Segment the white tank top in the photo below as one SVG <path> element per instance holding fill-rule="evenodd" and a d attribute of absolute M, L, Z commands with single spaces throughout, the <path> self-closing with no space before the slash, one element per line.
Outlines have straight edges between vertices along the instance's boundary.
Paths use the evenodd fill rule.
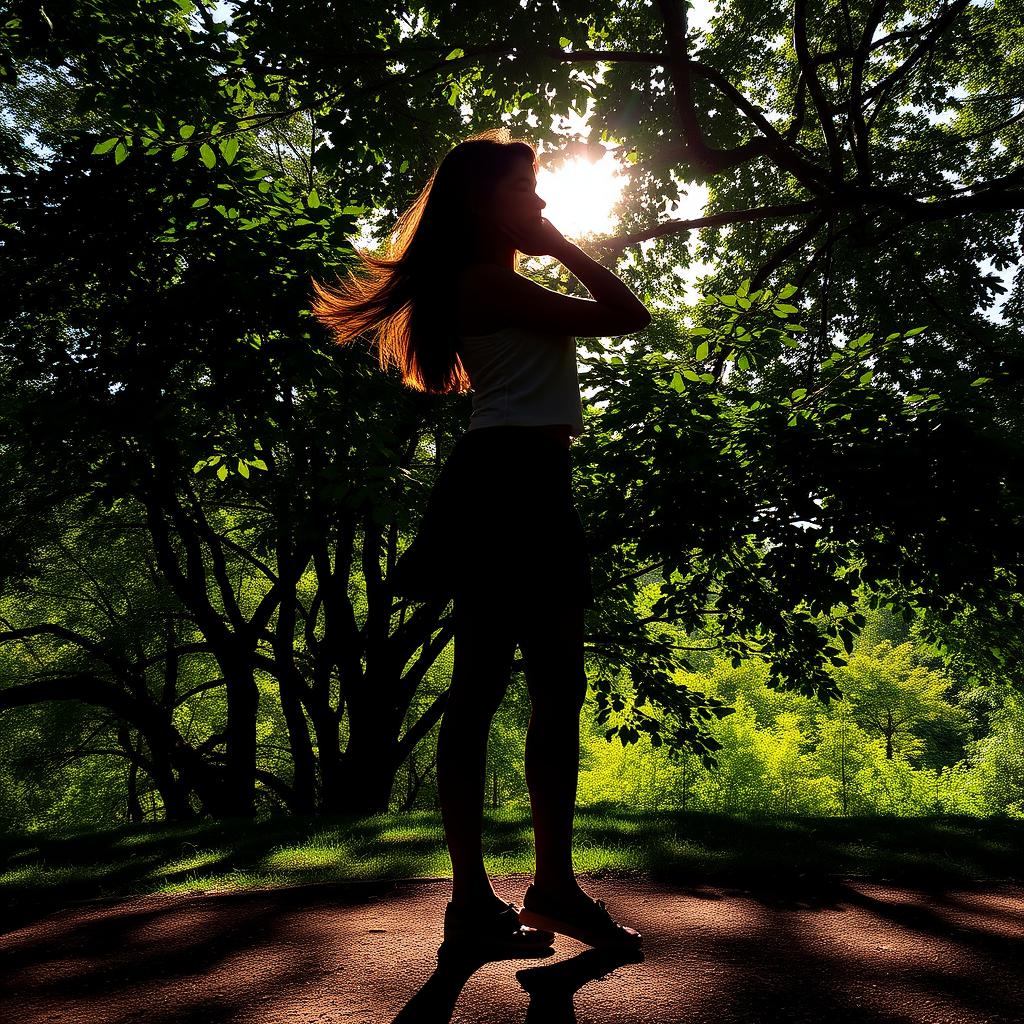
<path fill-rule="evenodd" d="M 509 327 L 488 334 L 459 336 L 456 349 L 472 385 L 472 410 L 468 430 L 499 425 L 532 425 L 569 424 L 571 436 L 578 436 L 584 429 L 577 363 L 575 337 L 517 327 Z"/>

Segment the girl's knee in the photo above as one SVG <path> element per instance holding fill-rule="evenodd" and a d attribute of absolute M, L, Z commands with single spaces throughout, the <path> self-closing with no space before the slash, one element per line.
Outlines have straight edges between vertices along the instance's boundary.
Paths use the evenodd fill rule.
<path fill-rule="evenodd" d="M 505 695 L 510 679 L 506 673 L 500 672 L 494 678 L 461 672 L 456 669 L 449 688 L 444 715 L 443 722 L 456 721 L 470 726 L 481 725 L 486 728 L 497 711 Z"/>
<path fill-rule="evenodd" d="M 578 717 L 586 700 L 588 685 L 585 669 L 581 668 L 557 674 L 544 674 L 539 678 L 535 676 L 529 687 L 531 701 L 534 711 L 542 715 L 553 714 Z"/>

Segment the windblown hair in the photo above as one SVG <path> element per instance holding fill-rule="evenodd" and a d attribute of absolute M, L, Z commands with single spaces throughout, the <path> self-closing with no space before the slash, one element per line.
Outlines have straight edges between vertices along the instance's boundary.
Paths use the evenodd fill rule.
<path fill-rule="evenodd" d="M 346 344 L 362 336 L 374 334 L 381 370 L 397 366 L 404 384 L 418 391 L 439 394 L 466 391 L 471 384 L 456 351 L 453 286 L 460 269 L 470 262 L 479 227 L 473 203 L 489 198 L 497 181 L 512 170 L 516 162 L 527 158 L 537 167 L 537 154 L 529 143 L 511 139 L 507 128 L 497 128 L 475 135 L 457 144 L 441 161 L 414 202 L 398 219 L 381 256 L 354 249 L 364 272 L 329 286 L 311 279 L 315 296 L 311 303 L 314 316 L 333 333 L 338 344 Z"/>

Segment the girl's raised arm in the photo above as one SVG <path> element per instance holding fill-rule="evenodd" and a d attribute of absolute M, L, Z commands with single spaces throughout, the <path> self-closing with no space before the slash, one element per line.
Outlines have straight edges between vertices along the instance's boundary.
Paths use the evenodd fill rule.
<path fill-rule="evenodd" d="M 652 321 L 649 311 L 630 289 L 613 273 L 594 260 L 576 245 L 566 239 L 544 218 L 535 230 L 515 237 L 517 248 L 528 255 L 551 255 L 560 260 L 592 294 L 592 300 L 563 295 L 538 285 L 509 268 L 491 264 L 477 264 L 466 268 L 461 279 L 462 299 L 467 308 L 484 312 L 488 318 L 513 326 L 581 337 L 610 337 L 641 331 Z"/>

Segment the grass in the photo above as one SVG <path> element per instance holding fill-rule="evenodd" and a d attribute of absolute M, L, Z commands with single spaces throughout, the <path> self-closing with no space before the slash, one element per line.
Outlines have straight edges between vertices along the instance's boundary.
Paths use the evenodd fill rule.
<path fill-rule="evenodd" d="M 81 900 L 102 897 L 282 886 L 305 883 L 451 876 L 439 815 L 429 811 L 361 819 L 328 817 L 135 825 L 85 833 L 0 839 L 0 917 L 11 926 Z M 640 873 L 689 881 L 766 883 L 844 877 L 883 879 L 915 885 L 954 885 L 976 880 L 1022 880 L 1023 820 L 965 817 L 789 818 L 755 822 L 709 813 L 641 812 L 601 805 L 577 811 L 574 850 L 578 873 Z M 487 812 L 484 849 L 493 875 L 533 873 L 532 831 L 528 810 Z"/>

